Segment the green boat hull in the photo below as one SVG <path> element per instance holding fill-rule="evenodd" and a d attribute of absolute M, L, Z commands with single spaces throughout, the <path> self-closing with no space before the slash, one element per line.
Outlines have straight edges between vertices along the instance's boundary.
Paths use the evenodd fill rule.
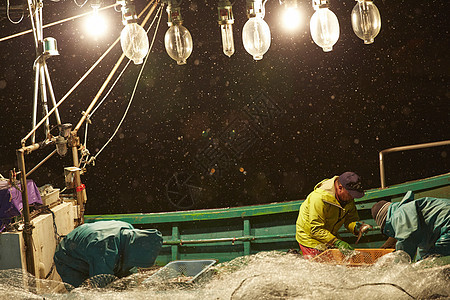
<path fill-rule="evenodd" d="M 120 220 L 131 223 L 138 228 L 157 228 L 162 232 L 164 240 L 163 248 L 155 264 L 162 266 L 173 260 L 200 259 L 216 259 L 220 262 L 228 261 L 240 256 L 253 254 L 264 251 L 298 249 L 298 245 L 295 239 L 295 225 L 299 208 L 303 200 L 240 207 L 172 212 L 101 215 L 85 215 L 85 222 L 93 222 L 103 220 Z M 448 198 L 450 194 L 450 173 L 396 185 L 382 189 L 373 189 L 366 191 L 366 195 L 360 199 L 355 199 L 361 220 L 374 226 L 375 230 L 371 231 L 359 241 L 357 248 L 378 248 L 383 244 L 386 238 L 380 232 L 371 216 L 370 210 L 373 204 L 382 199 L 389 199 L 394 202 L 400 201 L 407 191 L 413 191 L 416 198 L 429 196 L 434 197 Z M 340 234 L 343 239 L 355 246 L 356 238 L 342 227 Z"/>

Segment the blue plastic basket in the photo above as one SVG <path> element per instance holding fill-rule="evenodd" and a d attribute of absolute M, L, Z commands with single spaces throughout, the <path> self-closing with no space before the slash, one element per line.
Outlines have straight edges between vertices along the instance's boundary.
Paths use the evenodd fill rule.
<path fill-rule="evenodd" d="M 201 276 L 212 266 L 218 261 L 216 260 L 178 260 L 170 262 L 152 275 L 143 282 L 145 284 L 155 281 L 162 281 L 166 282 L 175 279 L 183 279 L 178 282 L 176 280 L 172 283 L 193 283 Z"/>

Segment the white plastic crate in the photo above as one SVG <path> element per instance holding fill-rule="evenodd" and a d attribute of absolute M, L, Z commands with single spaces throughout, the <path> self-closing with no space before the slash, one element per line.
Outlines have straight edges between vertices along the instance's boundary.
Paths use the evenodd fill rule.
<path fill-rule="evenodd" d="M 39 190 L 41 197 L 43 205 L 47 205 L 49 206 L 59 200 L 59 197 L 60 189 L 56 189 L 49 185 L 45 185 L 45 186 L 39 188 Z"/>
<path fill-rule="evenodd" d="M 176 260 L 178 261 L 173 261 L 164 266 L 143 282 L 143 283 L 147 284 L 153 281 L 162 281 L 170 283 L 192 283 L 200 277 L 213 265 L 218 261 L 216 260 Z"/>

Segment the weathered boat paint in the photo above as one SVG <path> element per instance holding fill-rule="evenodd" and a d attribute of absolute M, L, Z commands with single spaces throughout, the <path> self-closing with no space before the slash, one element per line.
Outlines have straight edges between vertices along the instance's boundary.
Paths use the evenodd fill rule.
<path fill-rule="evenodd" d="M 264 251 L 276 250 L 285 251 L 299 248 L 295 238 L 295 224 L 299 208 L 303 200 L 292 201 L 258 205 L 226 208 L 157 213 L 116 214 L 108 215 L 85 215 L 85 222 L 93 222 L 101 220 L 120 220 L 128 222 L 139 228 L 157 228 L 163 233 L 164 245 L 156 263 L 161 266 L 173 260 L 188 259 L 216 259 L 220 262 L 228 261 L 237 257 Z M 361 220 L 375 227 L 359 241 L 358 248 L 377 248 L 387 239 L 380 232 L 371 216 L 370 210 L 373 204 L 382 199 L 388 199 L 394 202 L 400 201 L 405 193 L 410 190 L 415 193 L 416 198 L 428 196 L 437 197 L 450 197 L 450 173 L 391 186 L 383 189 L 379 188 L 368 190 L 363 198 L 356 199 L 356 204 Z M 341 237 L 349 243 L 354 244 L 357 238 L 342 228 L 340 232 Z"/>

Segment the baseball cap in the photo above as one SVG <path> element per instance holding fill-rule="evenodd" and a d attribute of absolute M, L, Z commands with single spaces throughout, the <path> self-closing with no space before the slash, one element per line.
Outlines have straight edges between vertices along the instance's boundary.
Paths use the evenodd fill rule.
<path fill-rule="evenodd" d="M 349 193 L 353 198 L 362 198 L 364 195 L 364 191 L 361 184 L 361 180 L 360 176 L 353 172 L 345 172 L 339 176 L 339 181 L 342 185 Z"/>

